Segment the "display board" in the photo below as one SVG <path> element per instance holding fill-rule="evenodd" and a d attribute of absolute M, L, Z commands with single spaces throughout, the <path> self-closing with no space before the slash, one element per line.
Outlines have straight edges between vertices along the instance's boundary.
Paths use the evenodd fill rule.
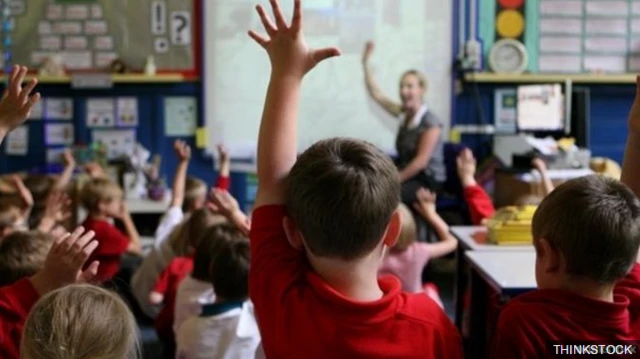
<path fill-rule="evenodd" d="M 3 41 L 2 46 L 11 46 L 12 62 L 36 67 L 53 54 L 60 55 L 63 63 L 68 70 L 90 70 L 107 67 L 115 58 L 120 58 L 135 69 L 142 69 L 148 56 L 153 55 L 158 70 L 189 73 L 194 71 L 196 54 L 194 54 L 195 31 L 193 14 L 194 2 L 190 0 L 173 1 L 161 0 L 5 0 L 10 6 L 7 25 L 2 30 L 10 39 L 10 43 Z"/>
<path fill-rule="evenodd" d="M 347 136 L 367 140 L 388 152 L 392 152 L 399 121 L 390 117 L 371 101 L 366 91 L 360 55 L 366 41 L 374 40 L 376 47 L 370 63 L 382 91 L 399 102 L 399 78 L 404 71 L 414 68 L 425 73 L 429 81 L 427 99 L 431 110 L 448 126 L 450 115 L 451 93 L 451 74 L 452 4 L 436 0 L 303 0 L 306 41 L 313 47 L 338 46 L 343 56 L 325 61 L 305 77 L 303 86 L 298 131 L 298 147 L 301 151 L 320 139 L 338 136 Z M 270 8 L 266 0 L 214 0 L 205 2 L 205 111 L 208 136 L 207 147 L 214 154 L 216 143 L 225 143 L 235 158 L 247 158 L 255 155 L 256 143 L 270 70 L 268 59 L 263 49 L 247 36 L 248 29 L 263 30 L 255 10 L 256 2 Z M 280 0 L 287 17 L 292 13 L 293 0 Z"/>

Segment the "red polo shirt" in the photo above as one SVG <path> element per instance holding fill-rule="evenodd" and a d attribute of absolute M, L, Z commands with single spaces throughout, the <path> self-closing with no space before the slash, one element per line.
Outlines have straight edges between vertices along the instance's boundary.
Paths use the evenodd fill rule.
<path fill-rule="evenodd" d="M 636 263 L 629 274 L 615 286 L 614 292 L 627 297 L 630 301 L 629 312 L 631 317 L 632 327 L 634 332 L 640 340 L 640 264 Z"/>
<path fill-rule="evenodd" d="M 547 345 L 550 341 L 561 340 L 589 341 L 628 340 L 639 339 L 630 328 L 629 300 L 621 295 L 615 295 L 613 303 L 596 300 L 562 290 L 539 290 L 519 296 L 506 305 L 500 315 L 494 339 L 494 344 L 492 354 L 492 358 L 548 358 L 551 354 Z"/>
<path fill-rule="evenodd" d="M 19 359 L 19 354 L 20 342 L 25 322 L 28 314 L 39 298 L 39 295 L 29 280 L 25 278 L 9 286 L 0 288 L 0 358 L 7 359 Z"/>
<path fill-rule="evenodd" d="M 96 220 L 89 216 L 82 225 L 87 231 L 92 230 L 95 232 L 95 238 L 98 242 L 98 246 L 87 261 L 85 265 L 85 269 L 95 260 L 99 261 L 99 266 L 97 276 L 98 281 L 103 282 L 111 280 L 120 269 L 121 257 L 126 251 L 130 242 L 129 238 L 109 222 L 101 220 Z"/>
<path fill-rule="evenodd" d="M 157 317 L 155 323 L 155 327 L 159 337 L 168 341 L 174 337 L 173 329 L 175 305 L 178 287 L 184 278 L 186 278 L 193 270 L 193 257 L 176 257 L 170 262 L 169 266 L 165 269 L 156 282 L 153 291 L 164 295 L 164 300 L 162 308 Z"/>
<path fill-rule="evenodd" d="M 462 358 L 461 341 L 456 329 L 439 306 L 424 294 L 412 294 L 402 293 L 399 281 L 394 277 L 384 277 L 378 280 L 384 294 L 383 298 L 372 302 L 356 302 L 334 290 L 309 267 L 303 254 L 295 250 L 288 244 L 282 224 L 285 213 L 285 206 L 265 206 L 254 210 L 250 236 L 251 244 L 250 296 L 254 304 L 266 358 Z"/>

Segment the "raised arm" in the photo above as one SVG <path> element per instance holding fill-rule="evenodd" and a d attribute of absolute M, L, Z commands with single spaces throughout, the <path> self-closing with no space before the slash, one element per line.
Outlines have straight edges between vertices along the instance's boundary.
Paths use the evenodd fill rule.
<path fill-rule="evenodd" d="M 636 96 L 630 111 L 628 121 L 628 134 L 625 152 L 621 177 L 621 181 L 629 187 L 636 195 L 640 197 L 640 76 L 637 76 Z"/>
<path fill-rule="evenodd" d="M 71 181 L 74 172 L 76 167 L 76 162 L 72 152 L 70 149 L 66 149 L 63 156 L 64 164 L 64 170 L 58 178 L 54 186 L 54 190 L 65 190 L 68 186 Z"/>
<path fill-rule="evenodd" d="M 250 225 L 250 220 L 240 209 L 237 200 L 226 191 L 226 190 L 215 188 L 210 192 L 210 200 L 214 207 L 215 211 L 226 218 L 241 231 L 246 235 L 249 235 Z"/>
<path fill-rule="evenodd" d="M 228 191 L 230 187 L 230 158 L 228 153 L 225 147 L 221 143 L 217 147 L 219 155 L 220 166 L 218 178 L 215 187 L 218 188 L 223 189 Z"/>
<path fill-rule="evenodd" d="M 34 199 L 32 194 L 28 188 L 25 185 L 22 179 L 19 175 L 12 176 L 12 180 L 14 184 L 16 190 L 19 195 L 22 202 L 22 215 L 26 222 L 27 221 L 34 206 Z"/>
<path fill-rule="evenodd" d="M 432 127 L 425 131 L 420 137 L 416 155 L 400 172 L 400 181 L 403 182 L 413 177 L 419 173 L 425 168 L 426 168 L 430 160 L 436 145 L 438 143 L 441 133 L 440 127 Z"/>
<path fill-rule="evenodd" d="M 5 136 L 12 130 L 23 123 L 28 117 L 34 105 L 39 101 L 40 97 L 39 93 L 29 96 L 37 84 L 37 78 L 32 79 L 23 89 L 22 84 L 28 71 L 27 67 L 15 66 L 9 76 L 7 88 L 6 88 L 0 101 L 0 145 Z"/>
<path fill-rule="evenodd" d="M 397 117 L 402 114 L 402 106 L 400 103 L 396 102 L 384 95 L 374 78 L 368 61 L 374 49 L 374 44 L 370 41 L 365 44 L 362 57 L 362 62 L 366 87 L 369 94 L 375 102 L 379 104 L 382 108 L 392 116 Z"/>
<path fill-rule="evenodd" d="M 302 31 L 302 14 L 300 0 L 294 0 L 294 12 L 291 25 L 287 25 L 277 0 L 270 0 L 275 19 L 275 24 L 269 17 L 262 6 L 257 6 L 258 13 L 267 33 L 267 37 L 262 36 L 253 31 L 249 31 L 249 36 L 268 52 L 271 64 L 271 76 L 267 92 L 258 139 L 258 190 L 255 207 L 270 204 L 284 204 L 284 193 L 285 181 L 291 168 L 295 164 L 297 155 L 297 120 L 301 83 L 305 74 L 323 60 L 339 55 L 339 50 L 332 48 L 314 50 L 307 46 Z"/>
<path fill-rule="evenodd" d="M 440 242 L 425 244 L 428 248 L 428 252 L 431 258 L 436 258 L 444 256 L 454 251 L 457 247 L 458 243 L 454 236 L 449 232 L 449 227 L 444 220 L 440 217 L 436 211 L 436 195 L 424 189 L 419 189 L 416 194 L 417 201 L 414 203 L 414 207 L 422 217 L 426 219 L 431 226 L 435 231 L 439 241 Z"/>
<path fill-rule="evenodd" d="M 179 160 L 178 166 L 176 167 L 173 185 L 171 205 L 173 207 L 182 207 L 184 201 L 187 172 L 188 167 L 191 156 L 191 149 L 184 141 L 176 140 L 174 144 L 174 150 Z"/>
<path fill-rule="evenodd" d="M 139 254 L 142 252 L 142 248 L 139 234 L 127 206 L 126 201 L 123 201 L 122 204 L 119 218 L 122 222 L 127 236 L 130 241 L 127 250 L 127 252 L 135 254 Z"/>
<path fill-rule="evenodd" d="M 532 165 L 534 170 L 538 171 L 540 175 L 542 180 L 543 192 L 544 196 L 548 195 L 554 190 L 554 186 L 548 174 L 547 166 L 543 160 L 538 158 L 532 159 Z"/>
<path fill-rule="evenodd" d="M 484 189 L 478 185 L 475 178 L 476 166 L 477 162 L 470 149 L 466 148 L 461 151 L 456 159 L 457 173 L 463 187 L 464 197 L 468 207 L 471 220 L 473 225 L 479 225 L 484 220 L 492 216 L 495 212 L 495 208 L 491 199 Z"/>

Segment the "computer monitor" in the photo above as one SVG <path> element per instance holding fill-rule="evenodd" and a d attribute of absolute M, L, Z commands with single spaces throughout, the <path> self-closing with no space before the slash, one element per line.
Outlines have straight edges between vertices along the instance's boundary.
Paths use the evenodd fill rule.
<path fill-rule="evenodd" d="M 566 109 L 565 98 L 562 92 L 562 86 L 559 84 L 547 84 L 543 85 L 535 85 L 519 86 L 517 90 L 518 101 L 517 106 L 517 126 L 519 132 L 565 132 L 567 127 L 565 121 L 566 115 L 565 111 Z"/>

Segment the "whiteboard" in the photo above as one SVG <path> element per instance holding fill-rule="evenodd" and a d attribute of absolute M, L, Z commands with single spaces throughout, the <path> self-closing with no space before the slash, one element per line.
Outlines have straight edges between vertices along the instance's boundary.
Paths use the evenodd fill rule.
<path fill-rule="evenodd" d="M 369 97 L 366 90 L 361 62 L 361 54 L 365 41 L 374 40 L 376 48 L 370 62 L 376 80 L 386 95 L 399 101 L 399 78 L 404 71 L 414 68 L 425 72 L 429 83 L 427 101 L 430 108 L 444 123 L 446 134 L 450 119 L 451 96 L 452 30 L 452 6 L 441 0 L 303 0 L 303 9 L 305 38 L 311 47 L 338 46 L 343 56 L 325 61 L 306 76 L 303 83 L 298 126 L 298 150 L 301 152 L 320 139 L 343 136 L 367 140 L 389 153 L 394 154 L 395 138 L 400 122 L 384 113 Z M 248 29 L 263 30 L 254 8 L 258 2 L 271 11 L 267 0 L 205 0 L 205 30 L 204 103 L 207 138 L 207 152 L 214 154 L 216 145 L 223 142 L 233 158 L 255 159 L 257 137 L 265 96 L 270 74 L 270 65 L 266 53 L 246 35 Z M 285 16 L 290 19 L 294 0 L 280 0 Z"/>

